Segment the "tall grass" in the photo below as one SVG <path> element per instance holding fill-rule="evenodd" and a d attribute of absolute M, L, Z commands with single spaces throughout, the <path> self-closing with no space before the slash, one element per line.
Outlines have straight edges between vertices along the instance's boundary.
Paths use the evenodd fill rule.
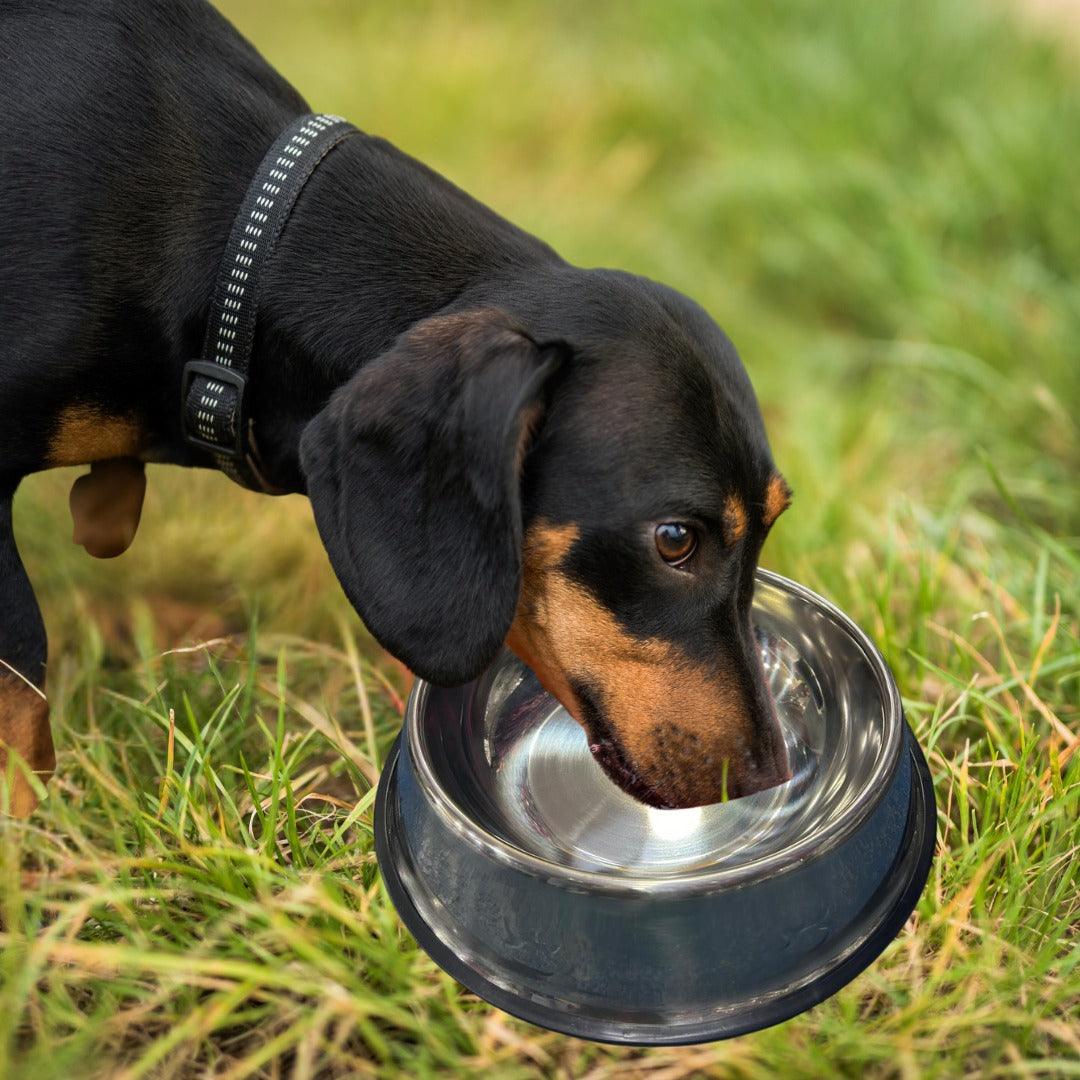
<path fill-rule="evenodd" d="M 45 610 L 51 638 L 50 697 L 61 763 L 48 800 L 29 823 L 0 822 L 0 1077 L 37 1078 L 429 1076 L 738 1077 L 1080 1075 L 1080 428 L 1080 187 L 1080 82 L 1076 55 L 1034 35 L 1000 7 L 961 2 L 570 3 L 475 5 L 229 0 L 223 7 L 311 100 L 392 139 L 583 264 L 618 265 L 668 281 L 704 302 L 739 344 L 764 404 L 777 458 L 798 495 L 765 551 L 764 563 L 825 592 L 871 632 L 897 673 L 909 718 L 928 753 L 939 802 L 937 860 L 919 908 L 880 961 L 831 1000 L 778 1028 L 710 1047 L 646 1051 L 606 1048 L 543 1032 L 486 1007 L 437 970 L 401 928 L 380 884 L 371 848 L 372 787 L 400 720 L 404 675 L 363 633 L 335 586 L 303 501 L 250 498 L 221 478 L 152 469 L 146 517 L 133 550 L 112 564 L 93 563 L 70 545 L 65 503 L 70 471 L 32 478 L 17 497 L 18 535 Z"/>

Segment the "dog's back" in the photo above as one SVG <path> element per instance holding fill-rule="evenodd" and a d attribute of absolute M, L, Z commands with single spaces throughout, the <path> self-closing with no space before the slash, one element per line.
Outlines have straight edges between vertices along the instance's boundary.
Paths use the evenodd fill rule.
<path fill-rule="evenodd" d="M 0 458 L 4 472 L 16 476 L 40 465 L 45 433 L 34 429 L 36 419 L 53 415 L 52 401 L 103 397 L 121 407 L 126 396 L 145 404 L 168 392 L 155 386 L 156 361 L 175 363 L 166 353 L 190 335 L 180 322 L 209 292 L 214 261 L 247 179 L 267 145 L 288 118 L 307 109 L 303 100 L 205 0 L 11 0 L 0 7 L 0 292 L 0 416 Z"/>

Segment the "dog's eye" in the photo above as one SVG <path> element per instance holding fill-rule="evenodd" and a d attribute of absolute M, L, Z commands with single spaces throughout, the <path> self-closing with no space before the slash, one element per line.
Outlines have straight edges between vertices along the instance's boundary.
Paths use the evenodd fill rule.
<path fill-rule="evenodd" d="M 690 526 L 677 522 L 664 522 L 655 528 L 655 542 L 660 556 L 670 565 L 679 565 L 685 562 L 693 553 L 697 545 L 697 535 Z"/>

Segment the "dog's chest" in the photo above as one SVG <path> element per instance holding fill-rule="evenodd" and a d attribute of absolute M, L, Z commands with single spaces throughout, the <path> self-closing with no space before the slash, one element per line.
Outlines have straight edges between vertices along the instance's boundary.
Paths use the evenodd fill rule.
<path fill-rule="evenodd" d="M 48 445 L 48 465 L 52 467 L 89 464 L 93 462 L 124 457 L 139 457 L 146 446 L 146 433 L 141 424 L 131 416 L 111 415 L 93 406 L 77 404 L 64 408 L 57 418 Z"/>

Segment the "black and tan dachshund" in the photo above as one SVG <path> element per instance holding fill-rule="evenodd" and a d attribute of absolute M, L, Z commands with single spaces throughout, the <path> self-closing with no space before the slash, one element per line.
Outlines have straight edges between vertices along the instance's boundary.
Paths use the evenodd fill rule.
<path fill-rule="evenodd" d="M 665 286 L 619 271 L 578 268 L 382 139 L 360 134 L 334 148 L 303 189 L 264 274 L 251 367 L 251 406 L 268 481 L 278 490 L 307 493 L 333 568 L 347 596 L 375 638 L 419 676 L 446 685 L 470 679 L 507 643 L 586 729 L 596 757 L 616 783 L 653 806 L 683 807 L 752 792 L 787 779 L 789 766 L 749 620 L 755 567 L 766 534 L 790 497 L 774 465 L 754 392 L 732 343 L 699 305 Z M 115 555 L 131 541 L 142 503 L 144 462 L 210 467 L 212 460 L 183 440 L 179 405 L 183 364 L 199 354 L 222 251 L 247 186 L 271 142 L 308 105 L 205 0 L 5 0 L 0 14 L 0 742 L 45 778 L 55 764 L 45 698 L 46 637 L 39 610 L 12 536 L 12 496 L 22 476 L 54 466 L 91 465 L 71 494 L 78 538 L 95 555 Z M 14 780 L 9 810 L 27 815 L 36 802 L 16 759 L 0 748 L 0 763 Z"/>

